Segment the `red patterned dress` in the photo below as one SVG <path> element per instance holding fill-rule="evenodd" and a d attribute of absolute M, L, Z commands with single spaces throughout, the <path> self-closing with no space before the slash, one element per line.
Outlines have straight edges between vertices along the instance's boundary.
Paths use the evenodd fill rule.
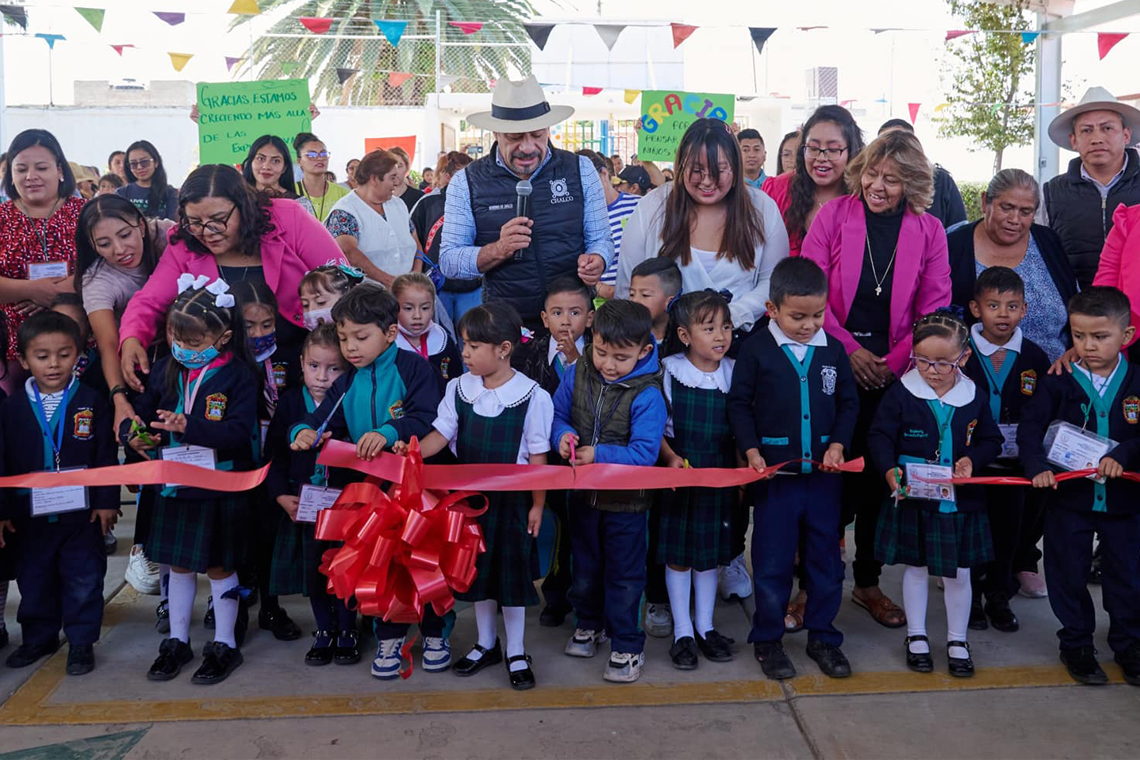
<path fill-rule="evenodd" d="M 34 219 L 24 214 L 17 206 L 15 201 L 0 203 L 0 277 L 21 280 L 28 279 L 28 263 L 64 261 L 69 263 L 69 273 L 74 271 L 73 263 L 76 255 L 75 232 L 79 215 L 85 201 L 80 198 L 67 198 L 49 219 Z M 16 332 L 25 317 L 16 310 L 16 303 L 5 303 L 2 308 L 8 334 L 7 356 L 9 360 L 16 358 Z"/>

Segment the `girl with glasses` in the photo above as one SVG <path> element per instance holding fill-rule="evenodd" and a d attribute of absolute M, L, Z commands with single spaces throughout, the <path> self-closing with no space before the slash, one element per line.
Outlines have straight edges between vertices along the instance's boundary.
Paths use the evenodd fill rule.
<path fill-rule="evenodd" d="M 148 218 L 175 219 L 178 206 L 178 190 L 168 184 L 165 169 L 160 156 L 154 145 L 144 139 L 131 144 L 127 150 L 124 166 L 126 185 L 115 192 L 130 201 Z"/>

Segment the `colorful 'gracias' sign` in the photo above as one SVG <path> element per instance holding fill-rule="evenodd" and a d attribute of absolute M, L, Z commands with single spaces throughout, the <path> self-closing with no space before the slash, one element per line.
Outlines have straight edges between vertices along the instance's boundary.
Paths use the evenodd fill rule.
<path fill-rule="evenodd" d="M 638 136 L 638 159 L 671 161 L 675 159 L 676 150 L 686 129 L 698 118 L 712 118 L 731 123 L 734 115 L 735 96 L 728 94 L 697 93 L 668 91 L 643 91 L 641 97 L 641 130 Z"/>
<path fill-rule="evenodd" d="M 244 160 L 253 141 L 265 134 L 277 135 L 289 146 L 297 133 L 309 131 L 311 127 L 309 85 L 307 79 L 244 82 L 202 83 L 197 84 L 199 118 L 200 164 L 239 164 Z"/>

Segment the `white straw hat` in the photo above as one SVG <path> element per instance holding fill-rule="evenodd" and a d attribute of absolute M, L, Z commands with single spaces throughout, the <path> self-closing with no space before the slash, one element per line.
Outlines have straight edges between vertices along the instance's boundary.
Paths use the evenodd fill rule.
<path fill-rule="evenodd" d="M 1084 95 L 1078 105 L 1065 111 L 1053 119 L 1048 128 L 1049 137 L 1058 146 L 1065 149 L 1071 149 L 1070 136 L 1073 132 L 1073 122 L 1078 115 L 1093 111 L 1112 111 L 1121 115 L 1125 127 L 1133 132 L 1133 138 L 1140 129 L 1140 110 L 1120 102 L 1104 87 L 1092 87 Z"/>
<path fill-rule="evenodd" d="M 546 100 L 545 95 L 533 73 L 520 81 L 500 80 L 493 91 L 491 111 L 470 114 L 466 120 L 473 126 L 495 132 L 516 133 L 527 132 L 552 126 L 566 120 L 575 112 L 570 106 L 551 106 Z"/>

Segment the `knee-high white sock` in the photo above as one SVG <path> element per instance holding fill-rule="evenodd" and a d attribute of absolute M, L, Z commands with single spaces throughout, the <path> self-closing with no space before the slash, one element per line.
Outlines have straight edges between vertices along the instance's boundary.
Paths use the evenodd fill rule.
<path fill-rule="evenodd" d="M 693 584 L 695 591 L 695 621 L 696 631 L 703 637 L 714 628 L 713 617 L 718 581 L 718 570 L 714 569 L 705 571 L 693 571 Z"/>
<path fill-rule="evenodd" d="M 169 581 L 171 573 L 170 565 L 164 564 L 159 564 L 160 588 L 160 600 L 168 600 L 169 596 Z"/>
<path fill-rule="evenodd" d="M 674 641 L 693 636 L 693 625 L 690 612 L 691 573 L 688 569 L 681 571 L 665 566 L 665 579 L 674 625 Z"/>
<path fill-rule="evenodd" d="M 525 628 L 525 607 L 517 606 L 511 607 L 503 606 L 502 612 L 506 634 L 506 653 L 509 657 L 525 654 L 524 636 Z M 519 661 L 511 664 L 510 671 L 524 670 L 527 666 L 526 661 Z"/>
<path fill-rule="evenodd" d="M 969 568 L 958 568 L 956 578 L 944 578 L 944 601 L 946 609 L 948 626 L 948 636 L 947 641 L 966 641 L 972 597 L 971 588 L 970 572 Z M 969 652 L 964 647 L 951 647 L 948 653 L 950 657 L 963 659 L 969 657 Z"/>
<path fill-rule="evenodd" d="M 189 643 L 189 634 L 190 622 L 196 591 L 196 574 L 192 572 L 184 573 L 171 572 L 169 578 L 169 603 L 170 637 Z"/>
<path fill-rule="evenodd" d="M 490 649 L 494 647 L 497 637 L 497 600 L 483 600 L 474 603 L 474 607 L 476 618 L 478 638 L 478 644 L 485 649 Z M 482 655 L 474 651 L 475 657 L 468 655 L 471 659 L 476 660 Z"/>
<path fill-rule="evenodd" d="M 237 598 L 223 598 L 224 594 L 239 585 L 237 573 L 232 573 L 221 580 L 210 579 L 211 591 L 214 598 L 215 622 L 215 641 L 236 649 L 235 628 L 239 610 L 239 602 Z"/>
<path fill-rule="evenodd" d="M 929 590 L 929 575 L 926 567 L 917 567 L 907 566 L 904 571 L 902 584 L 903 594 L 903 605 L 906 616 L 908 636 L 926 636 L 926 613 Z M 912 642 L 909 646 L 910 651 L 915 654 L 924 654 L 930 652 L 928 642 Z"/>

